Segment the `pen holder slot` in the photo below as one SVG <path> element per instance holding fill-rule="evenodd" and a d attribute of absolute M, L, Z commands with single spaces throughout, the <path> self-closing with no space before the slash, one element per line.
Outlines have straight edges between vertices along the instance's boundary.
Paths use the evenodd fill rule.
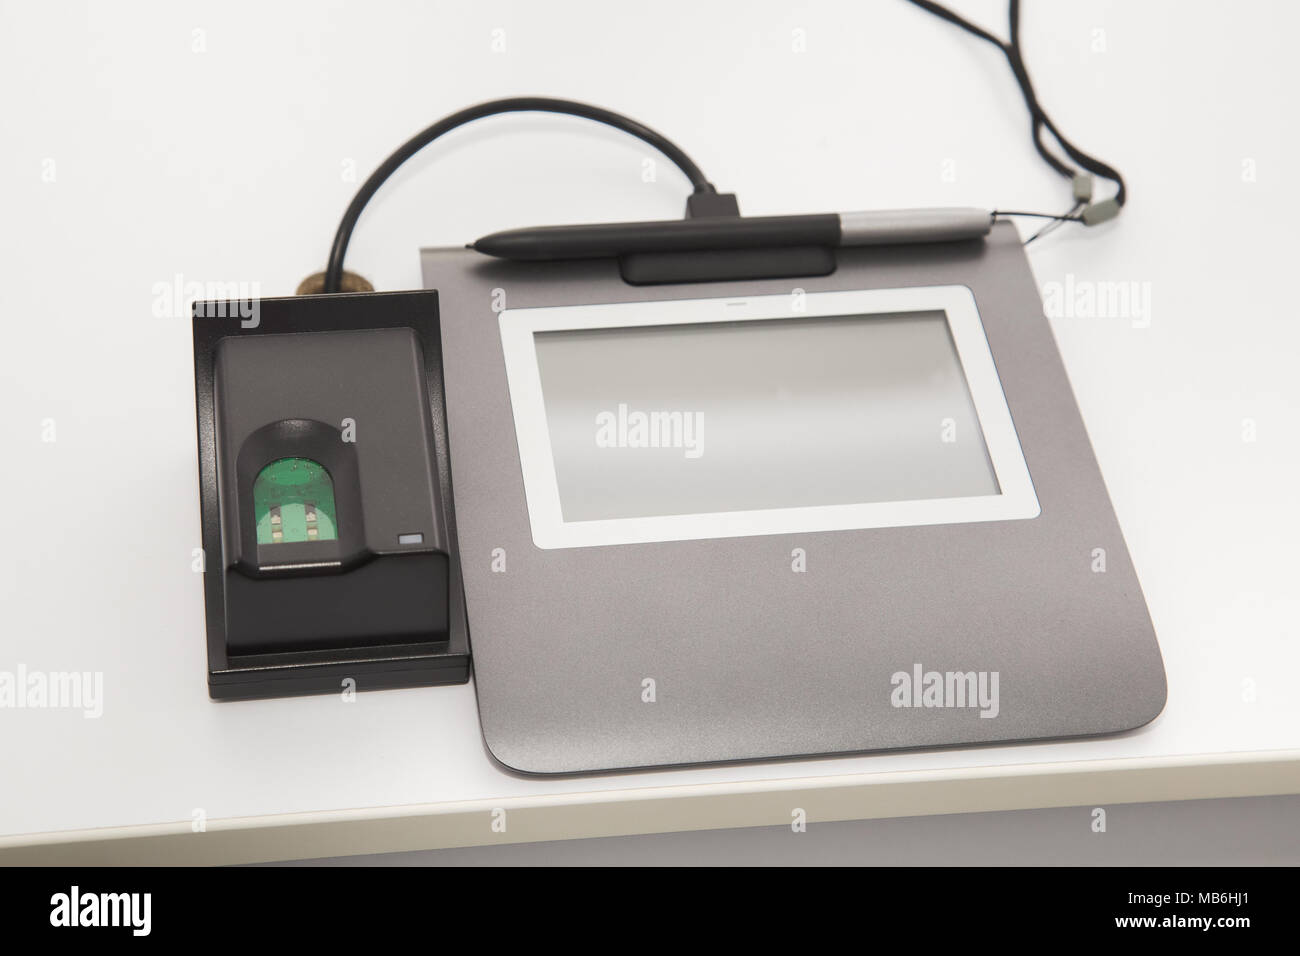
<path fill-rule="evenodd" d="M 825 276 L 835 272 L 837 262 L 833 250 L 818 246 L 642 253 L 632 253 L 619 257 L 620 275 L 630 285 L 645 285 Z"/>

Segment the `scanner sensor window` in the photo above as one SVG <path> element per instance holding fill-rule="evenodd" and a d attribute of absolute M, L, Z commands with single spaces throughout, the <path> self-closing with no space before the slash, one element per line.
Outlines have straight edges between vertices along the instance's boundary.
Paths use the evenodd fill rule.
<path fill-rule="evenodd" d="M 278 459 L 265 466 L 255 480 L 253 490 L 254 510 L 258 545 L 338 539 L 333 481 L 328 471 L 319 463 L 311 459 L 296 457 Z"/>

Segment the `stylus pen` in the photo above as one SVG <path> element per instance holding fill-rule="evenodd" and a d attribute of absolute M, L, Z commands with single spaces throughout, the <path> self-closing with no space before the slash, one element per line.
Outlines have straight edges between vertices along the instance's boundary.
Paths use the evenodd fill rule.
<path fill-rule="evenodd" d="M 682 252 L 750 248 L 830 247 L 942 242 L 978 238 L 989 234 L 994 217 L 990 211 L 973 208 L 933 208 L 763 217 L 708 217 L 695 219 L 534 227 L 497 232 L 479 239 L 468 247 L 491 256 L 515 260 L 549 260 L 603 258 L 635 253 Z"/>

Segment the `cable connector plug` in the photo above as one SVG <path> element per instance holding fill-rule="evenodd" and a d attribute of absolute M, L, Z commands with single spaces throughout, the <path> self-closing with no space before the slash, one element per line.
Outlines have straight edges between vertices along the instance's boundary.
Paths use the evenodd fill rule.
<path fill-rule="evenodd" d="M 1084 208 L 1081 214 L 1081 219 L 1085 226 L 1093 226 L 1113 219 L 1119 215 L 1122 205 L 1114 198 L 1091 204 Z"/>
<path fill-rule="evenodd" d="M 737 198 L 734 193 L 721 194 L 716 192 L 697 191 L 688 197 L 686 208 L 686 219 L 724 217 L 739 217 L 740 213 Z"/>
<path fill-rule="evenodd" d="M 1077 203 L 1086 204 L 1091 202 L 1093 194 L 1093 187 L 1094 181 L 1092 175 L 1088 173 L 1077 173 L 1073 176 L 1072 183 L 1073 197 Z"/>

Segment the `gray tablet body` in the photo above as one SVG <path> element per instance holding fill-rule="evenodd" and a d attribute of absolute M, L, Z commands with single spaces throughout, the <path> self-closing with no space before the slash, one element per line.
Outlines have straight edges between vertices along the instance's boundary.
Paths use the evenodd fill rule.
<path fill-rule="evenodd" d="M 424 283 L 439 292 L 452 471 L 478 703 L 486 745 L 499 762 L 520 772 L 559 773 L 1099 735 L 1137 728 L 1158 716 L 1167 697 L 1163 665 L 1147 609 L 1017 234 L 1002 223 L 985 242 L 837 250 L 837 270 L 818 278 L 644 286 L 626 284 L 613 261 L 513 264 L 459 249 L 423 251 Z"/>

